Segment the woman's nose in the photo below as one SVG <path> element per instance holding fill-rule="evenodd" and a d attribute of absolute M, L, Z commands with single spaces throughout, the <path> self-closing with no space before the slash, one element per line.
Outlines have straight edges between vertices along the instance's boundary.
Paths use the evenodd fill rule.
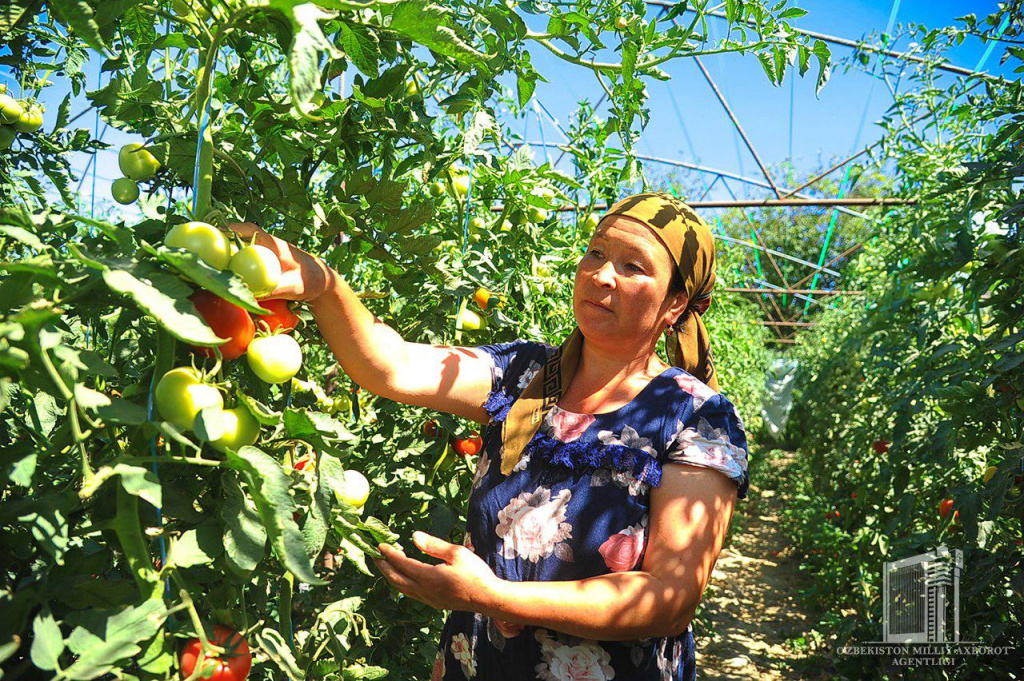
<path fill-rule="evenodd" d="M 615 266 L 609 261 L 607 261 L 593 273 L 594 282 L 601 286 L 609 286 L 614 287 L 615 281 Z"/>

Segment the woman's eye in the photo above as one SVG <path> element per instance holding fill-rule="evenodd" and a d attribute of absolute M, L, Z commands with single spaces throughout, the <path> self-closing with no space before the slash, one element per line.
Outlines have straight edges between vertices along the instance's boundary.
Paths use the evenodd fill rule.
<path fill-rule="evenodd" d="M 644 269 L 639 266 L 635 264 L 632 263 L 628 266 L 638 272 L 643 273 Z"/>

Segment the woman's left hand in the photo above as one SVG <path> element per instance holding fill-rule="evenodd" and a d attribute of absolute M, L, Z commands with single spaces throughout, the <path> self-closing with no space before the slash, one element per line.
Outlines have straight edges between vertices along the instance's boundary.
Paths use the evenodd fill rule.
<path fill-rule="evenodd" d="M 386 544 L 378 545 L 385 558 L 373 560 L 375 564 L 392 586 L 404 594 L 440 610 L 481 611 L 497 591 L 497 586 L 501 581 L 487 564 L 467 547 L 450 543 L 426 533 L 417 531 L 413 533 L 413 541 L 421 551 L 445 562 L 432 565 L 407 557 L 404 553 Z"/>

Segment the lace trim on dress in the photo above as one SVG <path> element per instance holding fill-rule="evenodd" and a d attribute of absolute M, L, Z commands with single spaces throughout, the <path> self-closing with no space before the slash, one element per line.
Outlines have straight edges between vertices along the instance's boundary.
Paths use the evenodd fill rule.
<path fill-rule="evenodd" d="M 619 444 L 606 444 L 589 441 L 577 441 L 566 443 L 538 432 L 527 446 L 526 450 L 539 455 L 550 463 L 564 466 L 575 471 L 589 471 L 596 468 L 605 467 L 621 472 L 631 473 L 640 481 L 655 487 L 660 485 L 662 471 L 657 459 L 645 451 Z"/>
<path fill-rule="evenodd" d="M 501 422 L 506 418 L 511 407 L 515 400 L 512 396 L 507 393 L 503 389 L 491 392 L 483 407 L 494 422 Z"/>
<path fill-rule="evenodd" d="M 631 473 L 639 480 L 655 487 L 660 485 L 662 472 L 660 463 L 648 452 L 621 444 L 604 444 L 599 442 L 577 441 L 566 443 L 538 431 L 525 450 L 537 454 L 550 463 L 560 465 L 575 471 L 588 471 L 602 467 L 625 473 Z M 491 393 L 483 407 L 495 424 L 501 422 L 506 418 L 515 399 L 502 388 Z"/>

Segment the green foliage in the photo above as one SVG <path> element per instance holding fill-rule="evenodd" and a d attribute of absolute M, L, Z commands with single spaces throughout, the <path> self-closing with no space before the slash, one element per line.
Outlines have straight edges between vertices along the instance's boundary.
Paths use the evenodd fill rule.
<path fill-rule="evenodd" d="M 188 299 L 199 288 L 255 313 L 255 300 L 236 274 L 216 271 L 188 253 L 160 245 L 169 227 L 194 218 L 215 224 L 247 219 L 321 256 L 356 288 L 374 314 L 409 340 L 474 345 L 525 337 L 558 342 L 572 329 L 571 277 L 589 236 L 576 228 L 582 217 L 553 210 L 583 194 L 593 205 L 639 174 L 631 142 L 646 120 L 645 85 L 670 58 L 722 52 L 769 53 L 773 80 L 782 79 L 783 54 L 795 53 L 800 73 L 814 56 L 824 72 L 828 53 L 790 31 L 784 4 L 728 3 L 735 30 L 717 45 L 707 40 L 704 3 L 614 28 L 621 5 L 549 6 L 549 33 L 531 33 L 514 4 L 258 0 L 135 3 L 55 0 L 14 4 L 0 16 L 10 55 L 0 57 L 28 102 L 58 79 L 76 95 L 84 91 L 87 47 L 102 53 L 104 83 L 84 94 L 106 124 L 137 135 L 162 166 L 142 184 L 144 219 L 134 224 L 80 214 L 67 157 L 106 148 L 84 128 L 73 130 L 68 97 L 40 131 L 18 136 L 0 156 L 0 443 L 1 670 L 52 670 L 57 678 L 177 678 L 179 645 L 213 622 L 239 629 L 255 651 L 254 678 L 425 678 L 441 630 L 439 612 L 399 595 L 367 566 L 365 556 L 420 529 L 459 543 L 472 471 L 462 458 L 445 468 L 446 442 L 422 437 L 420 411 L 360 392 L 345 378 L 309 321 L 293 333 L 305 342 L 299 389 L 260 383 L 244 361 L 203 361 L 185 346 L 214 347 L 221 342 Z M 611 94 L 612 116 L 598 126 L 584 104 L 577 119 L 577 172 L 572 177 L 535 163 L 528 148 L 505 154 L 510 133 L 496 124 L 495 109 L 512 96 L 499 88 L 499 77 L 515 76 L 517 111 L 526 106 L 538 80 L 527 46 L 544 49 L 596 76 Z M 227 406 L 248 409 L 263 428 L 258 445 L 220 454 L 203 442 L 219 416 L 200 413 L 196 433 L 182 433 L 153 409 L 151 391 L 167 370 L 192 363 L 209 373 Z M 723 296 L 711 315 L 725 388 L 740 406 L 755 404 L 763 334 L 740 321 L 750 305 Z M 481 285 L 504 296 L 483 331 L 454 330 L 452 312 Z M 362 512 L 339 503 L 333 492 L 346 468 L 364 472 L 374 490 Z M 460 196 L 448 171 L 458 163 L 472 176 L 469 198 Z M 591 64 L 594 50 L 611 46 L 623 55 L 619 64 Z M 435 418 L 448 434 L 463 434 L 469 425 L 444 414 Z M 467 235 L 467 218 L 481 217 L 485 227 Z M 442 180 L 448 192 L 431 196 L 428 185 Z M 307 455 L 316 462 L 300 471 L 293 464 Z M 522 12 L 541 14 L 541 5 L 524 2 Z"/>
<path fill-rule="evenodd" d="M 980 91 L 975 81 L 933 90 L 934 73 L 926 67 L 918 73 L 890 116 L 883 160 L 891 160 L 900 171 L 899 195 L 917 201 L 888 214 L 877 237 L 844 275 L 844 287 L 865 289 L 865 297 L 847 299 L 819 316 L 815 331 L 803 337 L 795 352 L 804 366 L 787 436 L 800 451 L 804 480 L 793 483 L 808 504 L 789 513 L 794 533 L 822 575 L 813 595 L 831 613 L 851 609 L 856 614 L 835 625 L 838 642 L 877 640 L 881 619 L 881 564 L 943 545 L 962 548 L 969 581 L 961 590 L 961 639 L 1014 647 L 1024 632 L 1019 604 L 1024 595 L 1021 572 L 1024 456 L 1024 384 L 1021 379 L 1024 308 L 1024 258 L 1020 222 L 1024 201 L 1020 186 L 1022 89 L 1019 81 L 989 80 Z M 972 678 L 1000 674 L 1001 661 L 968 656 L 961 671 Z M 862 656 L 843 659 L 844 675 L 871 676 L 885 660 Z M 903 123 L 925 112 L 939 127 L 927 138 Z M 935 49 L 959 39 L 956 30 L 941 39 L 921 29 Z M 939 516 L 939 504 L 949 498 L 959 515 Z M 989 465 L 996 469 L 990 483 L 982 476 Z"/>

